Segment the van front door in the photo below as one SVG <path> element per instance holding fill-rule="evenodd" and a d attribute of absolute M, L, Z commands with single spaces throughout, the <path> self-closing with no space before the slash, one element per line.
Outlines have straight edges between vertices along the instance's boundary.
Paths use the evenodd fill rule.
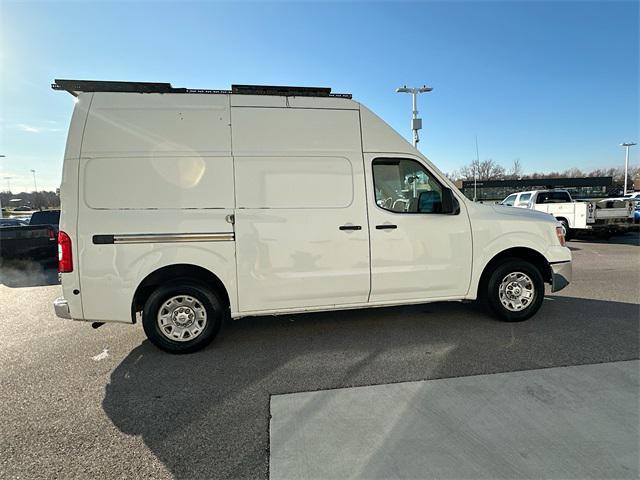
<path fill-rule="evenodd" d="M 469 287 L 472 264 L 472 252 L 471 229 L 465 205 L 460 200 L 460 211 L 456 214 L 442 214 L 442 184 L 417 157 L 377 154 L 365 154 L 368 181 L 371 186 L 369 214 L 370 223 L 372 280 L 370 302 L 403 301 L 458 297 L 465 296 Z"/>
<path fill-rule="evenodd" d="M 370 286 L 369 257 L 369 235 L 367 220 L 365 187 L 362 154 L 330 156 L 235 157 L 236 200 L 237 204 L 235 222 L 239 308 L 243 312 L 296 309 L 367 302 Z"/>

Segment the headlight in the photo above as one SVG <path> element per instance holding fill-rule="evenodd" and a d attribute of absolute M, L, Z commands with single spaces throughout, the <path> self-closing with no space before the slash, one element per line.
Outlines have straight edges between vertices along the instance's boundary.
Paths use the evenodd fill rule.
<path fill-rule="evenodd" d="M 565 241 L 565 235 L 566 233 L 563 225 L 557 225 L 556 228 L 556 234 L 559 242 L 561 246 L 565 246 L 566 242 Z"/>

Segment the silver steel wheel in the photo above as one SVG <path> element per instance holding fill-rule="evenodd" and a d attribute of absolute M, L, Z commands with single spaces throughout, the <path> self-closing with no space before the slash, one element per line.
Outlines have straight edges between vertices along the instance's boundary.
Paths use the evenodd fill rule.
<path fill-rule="evenodd" d="M 177 295 L 165 301 L 159 310 L 157 317 L 157 324 L 162 334 L 171 340 L 181 342 L 185 342 L 193 340 L 199 336 L 204 330 L 207 323 L 207 314 L 203 305 L 199 300 L 192 296 L 186 295 Z"/>
<path fill-rule="evenodd" d="M 520 272 L 513 272 L 504 277 L 499 287 L 499 298 L 502 305 L 508 310 L 514 312 L 522 311 L 532 303 L 536 294 L 534 283 L 530 277 L 524 273 Z"/>

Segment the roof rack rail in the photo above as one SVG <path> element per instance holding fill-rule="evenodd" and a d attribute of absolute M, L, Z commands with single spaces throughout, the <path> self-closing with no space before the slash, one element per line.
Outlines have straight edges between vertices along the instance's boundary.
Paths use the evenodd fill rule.
<path fill-rule="evenodd" d="M 331 93 L 331 88 L 327 87 L 313 87 L 291 86 L 252 85 L 232 85 L 231 93 L 236 94 L 261 95 L 292 96 L 327 97 L 352 98 L 351 94 L 339 94 Z"/>
<path fill-rule="evenodd" d="M 190 89 L 172 87 L 171 83 L 144 82 L 109 81 L 55 79 L 51 86 L 55 90 L 64 90 L 76 97 L 81 92 L 109 92 L 132 93 L 176 93 L 199 94 L 225 94 L 260 95 L 297 96 L 352 98 L 352 94 L 332 94 L 330 88 L 324 87 L 269 86 L 265 85 L 233 85 L 231 90 Z"/>
<path fill-rule="evenodd" d="M 115 92 L 148 93 L 168 93 L 174 91 L 170 83 L 136 82 L 114 81 L 73 80 L 61 79 L 55 79 L 54 83 L 50 86 L 55 90 L 64 90 L 77 97 L 77 92 Z"/>

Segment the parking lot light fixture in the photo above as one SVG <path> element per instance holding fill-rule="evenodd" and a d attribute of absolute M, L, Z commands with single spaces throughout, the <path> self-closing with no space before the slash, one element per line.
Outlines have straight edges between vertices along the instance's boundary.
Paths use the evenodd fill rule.
<path fill-rule="evenodd" d="M 425 85 L 417 88 L 409 87 L 405 86 L 396 89 L 396 93 L 410 93 L 412 96 L 412 119 L 411 126 L 413 133 L 413 144 L 417 149 L 417 145 L 420 140 L 418 132 L 422 127 L 422 119 L 418 117 L 417 102 L 417 95 L 421 93 L 426 93 L 430 92 L 434 89 Z"/>
<path fill-rule="evenodd" d="M 623 195 L 627 195 L 628 173 L 629 150 L 629 148 L 632 146 L 638 145 L 636 143 L 632 142 L 627 142 L 620 144 L 620 146 L 625 147 L 626 152 L 625 154 L 625 158 L 624 181 L 624 186 Z"/>
<path fill-rule="evenodd" d="M 38 192 L 37 188 L 36 177 L 36 170 L 32 169 L 30 170 L 33 175 L 34 183 L 34 190 L 36 194 Z"/>

